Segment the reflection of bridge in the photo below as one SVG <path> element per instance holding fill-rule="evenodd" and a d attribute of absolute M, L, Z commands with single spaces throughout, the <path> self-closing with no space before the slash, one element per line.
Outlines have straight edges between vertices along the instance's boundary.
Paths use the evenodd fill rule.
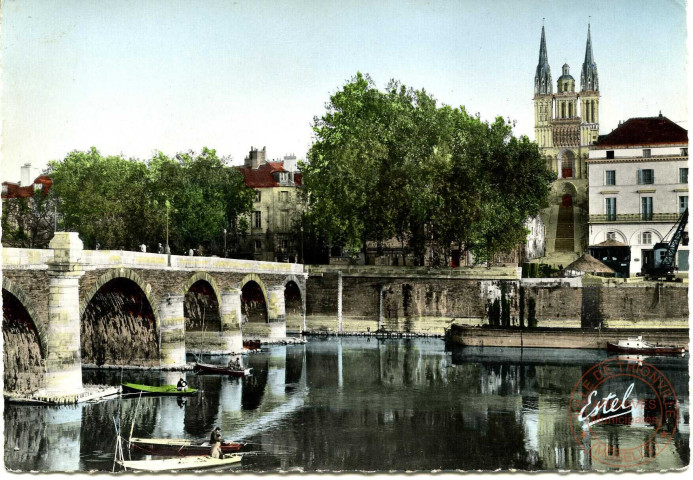
<path fill-rule="evenodd" d="M 81 363 L 152 366 L 173 368 L 185 365 L 185 351 L 220 353 L 241 352 L 243 336 L 271 341 L 286 337 L 286 307 L 304 312 L 306 275 L 302 265 L 202 257 L 187 257 L 120 251 L 85 251 L 76 233 L 57 232 L 48 250 L 3 249 L 3 333 L 6 353 L 5 389 L 27 393 L 38 390 L 50 396 L 73 394 L 82 390 Z"/>

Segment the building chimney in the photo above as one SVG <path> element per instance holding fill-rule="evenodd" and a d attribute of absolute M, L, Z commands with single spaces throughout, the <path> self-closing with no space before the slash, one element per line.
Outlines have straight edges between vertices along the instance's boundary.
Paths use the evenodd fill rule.
<path fill-rule="evenodd" d="M 288 172 L 295 172 L 298 170 L 297 165 L 297 160 L 295 155 L 291 154 L 292 155 L 285 155 L 283 158 L 283 168 Z"/>
<path fill-rule="evenodd" d="M 20 185 L 23 186 L 27 186 L 33 183 L 33 179 L 31 177 L 31 163 L 25 163 L 21 168 Z"/>

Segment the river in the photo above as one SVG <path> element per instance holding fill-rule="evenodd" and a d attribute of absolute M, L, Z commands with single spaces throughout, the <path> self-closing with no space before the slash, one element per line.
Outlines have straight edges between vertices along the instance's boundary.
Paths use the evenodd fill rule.
<path fill-rule="evenodd" d="M 4 447 L 5 468 L 24 471 L 112 471 L 116 439 L 114 422 L 126 436 L 157 437 L 207 439 L 215 426 L 221 426 L 224 438 L 248 442 L 241 469 L 248 471 L 434 471 L 515 469 L 526 470 L 611 470 L 590 458 L 575 441 L 568 420 L 570 394 L 584 372 L 607 356 L 605 352 L 586 350 L 474 348 L 453 347 L 449 352 L 441 339 L 379 339 L 367 337 L 311 337 L 305 345 L 271 346 L 246 356 L 244 362 L 253 369 L 254 375 L 243 379 L 185 374 L 190 385 L 203 391 L 200 395 L 183 400 L 175 397 L 113 400 L 62 407 L 42 407 L 5 404 Z M 657 366 L 674 386 L 679 410 L 674 436 L 642 469 L 649 470 L 680 468 L 689 464 L 689 419 L 688 358 L 650 358 L 645 360 Z M 180 374 L 138 371 L 84 371 L 83 379 L 86 384 L 116 384 L 122 381 L 153 384 L 172 383 Z M 655 429 L 652 425 L 607 426 L 609 445 L 624 448 Z M 145 457 L 125 448 L 125 456 L 137 459 Z"/>

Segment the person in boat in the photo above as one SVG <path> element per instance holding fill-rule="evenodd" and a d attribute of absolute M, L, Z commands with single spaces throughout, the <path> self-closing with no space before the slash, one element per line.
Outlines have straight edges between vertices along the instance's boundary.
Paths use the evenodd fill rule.
<path fill-rule="evenodd" d="M 182 391 L 187 389 L 187 382 L 182 378 L 179 380 L 176 387 L 178 391 Z"/>
<path fill-rule="evenodd" d="M 210 444 L 211 448 L 210 455 L 213 458 L 223 458 L 223 454 L 221 452 L 221 444 L 223 441 L 220 427 L 216 427 L 214 431 L 211 433 L 210 440 Z"/>
<path fill-rule="evenodd" d="M 239 370 L 241 370 L 241 366 L 240 361 L 237 357 L 235 360 L 230 360 L 228 366 L 230 369 L 238 371 Z"/>

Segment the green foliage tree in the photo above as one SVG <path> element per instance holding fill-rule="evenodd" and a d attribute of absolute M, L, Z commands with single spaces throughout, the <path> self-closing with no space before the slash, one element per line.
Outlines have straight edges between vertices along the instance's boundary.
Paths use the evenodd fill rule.
<path fill-rule="evenodd" d="M 383 93 L 377 90 L 369 77 L 359 73 L 331 98 L 324 116 L 314 119 L 315 141 L 302 168 L 306 199 L 309 209 L 307 221 L 315 231 L 315 237 L 324 237 L 328 244 L 360 249 L 369 241 L 378 244 L 395 238 L 422 263 L 427 249 L 432 256 L 432 263 L 446 264 L 451 247 L 458 246 L 471 250 L 479 262 L 488 259 L 496 253 L 510 250 L 523 241 L 526 235 L 524 221 L 546 206 L 550 184 L 556 176 L 546 168 L 536 145 L 525 137 L 517 138 L 512 135 L 512 125 L 501 118 L 489 123 L 467 113 L 464 108 L 438 107 L 435 99 L 423 90 L 414 90 L 392 81 Z"/>
<path fill-rule="evenodd" d="M 180 253 L 191 248 L 202 249 L 207 253 L 220 253 L 224 229 L 231 233 L 242 227 L 238 219 L 250 210 L 253 192 L 244 185 L 242 176 L 238 170 L 225 165 L 214 150 L 204 148 L 200 154 L 189 152 L 170 158 L 159 151 L 147 162 L 115 156 L 102 156 L 95 148 L 85 152 L 72 151 L 64 160 L 50 162 L 48 173 L 54 180 L 53 190 L 60 199 L 58 209 L 62 216 L 63 229 L 78 231 L 87 248 L 92 248 L 98 243 L 104 248 L 116 249 L 121 248 L 136 249 L 141 243 L 153 248 L 159 243 L 165 243 L 167 226 L 172 251 Z"/>
<path fill-rule="evenodd" d="M 23 198 L 10 198 L 3 200 L 2 211 L 2 244 L 8 247 L 27 248 L 47 248 L 54 231 L 54 221 L 56 198 L 52 192 L 47 194 L 37 190 L 33 197 Z"/>

